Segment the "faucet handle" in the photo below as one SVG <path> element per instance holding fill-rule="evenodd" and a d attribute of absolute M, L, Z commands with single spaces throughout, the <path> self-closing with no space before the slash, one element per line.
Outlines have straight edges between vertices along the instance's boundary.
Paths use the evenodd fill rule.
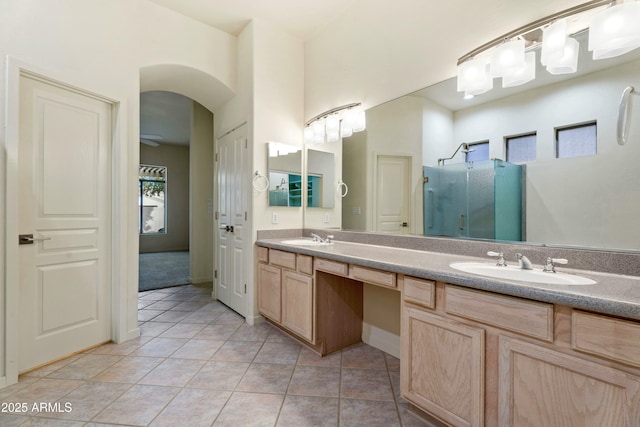
<path fill-rule="evenodd" d="M 499 252 L 489 251 L 488 250 L 487 255 L 493 257 L 497 257 L 497 260 L 496 265 L 499 266 L 507 266 L 504 256 L 503 252 Z"/>
<path fill-rule="evenodd" d="M 568 264 L 568 260 L 563 258 L 556 258 L 548 257 L 543 268 L 544 273 L 545 272 L 550 272 L 555 273 L 555 265 L 557 264 L 561 264 L 565 265 Z"/>
<path fill-rule="evenodd" d="M 327 235 L 325 240 L 327 243 L 331 243 L 334 238 L 334 235 Z"/>

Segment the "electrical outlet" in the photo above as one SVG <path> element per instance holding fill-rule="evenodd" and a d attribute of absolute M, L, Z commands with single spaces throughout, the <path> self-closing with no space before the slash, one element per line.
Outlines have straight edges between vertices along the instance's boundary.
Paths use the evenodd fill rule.
<path fill-rule="evenodd" d="M 278 222 L 278 214 L 277 212 L 273 212 L 272 215 L 272 224 L 277 224 Z"/>
<path fill-rule="evenodd" d="M 324 223 L 329 223 L 330 221 L 329 214 L 324 214 Z"/>
<path fill-rule="evenodd" d="M 361 215 L 361 208 L 359 207 L 353 207 L 352 210 L 352 215 Z"/>

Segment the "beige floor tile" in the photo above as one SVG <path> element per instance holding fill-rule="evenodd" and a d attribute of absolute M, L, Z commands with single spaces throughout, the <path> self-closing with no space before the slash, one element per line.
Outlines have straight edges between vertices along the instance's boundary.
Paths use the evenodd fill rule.
<path fill-rule="evenodd" d="M 154 321 L 165 322 L 178 322 L 182 320 L 188 316 L 191 313 L 187 311 L 179 311 L 169 310 L 159 315 L 153 319 Z"/>
<path fill-rule="evenodd" d="M 152 320 L 156 318 L 160 315 L 165 313 L 165 311 L 161 310 L 145 309 L 147 308 L 138 311 L 138 317 L 137 317 L 139 322 L 144 322 Z"/>
<path fill-rule="evenodd" d="M 41 378 L 16 392 L 7 398 L 7 401 L 14 402 L 22 402 L 26 403 L 30 406 L 35 402 L 54 402 L 58 400 L 68 393 L 83 385 L 83 381 L 77 380 L 59 379 Z"/>
<path fill-rule="evenodd" d="M 183 389 L 159 415 L 154 420 L 149 427 L 174 427 L 178 426 L 201 427 L 209 427 L 219 414 L 231 395 L 231 391 L 219 391 L 195 389 Z"/>
<path fill-rule="evenodd" d="M 28 372 L 22 375 L 22 377 L 45 377 L 55 371 L 71 363 L 84 356 L 84 354 L 76 354 L 69 357 Z"/>
<path fill-rule="evenodd" d="M 174 323 L 168 322 L 164 322 L 148 321 L 140 326 L 141 332 L 141 336 L 149 336 L 154 337 L 159 335 L 174 325 Z"/>
<path fill-rule="evenodd" d="M 387 371 L 370 370 L 360 369 L 351 369 L 343 368 L 341 379 L 341 397 L 352 399 L 381 400 L 382 401 L 394 401 L 394 397 L 390 382 L 389 376 Z"/>
<path fill-rule="evenodd" d="M 150 305 L 146 307 L 146 309 L 153 310 L 159 310 L 163 312 L 167 310 L 171 309 L 181 303 L 178 301 L 170 301 L 162 300 L 160 301 L 156 301 L 154 302 Z"/>
<path fill-rule="evenodd" d="M 331 354 L 325 356 L 321 356 L 304 347 L 301 350 L 297 363 L 299 365 L 311 366 L 330 367 L 340 367 L 341 365 L 342 355 L 341 351 L 337 351 Z"/>
<path fill-rule="evenodd" d="M 308 396 L 297 396 L 287 395 L 278 418 L 277 427 L 334 427 L 338 425 L 338 417 L 339 399 L 335 398 Z"/>
<path fill-rule="evenodd" d="M 190 314 L 181 321 L 187 323 L 193 323 L 208 324 L 213 322 L 216 318 L 220 316 L 220 312 L 210 311 L 205 311 L 199 310 Z"/>
<path fill-rule="evenodd" d="M 266 323 L 259 324 L 255 325 L 250 325 L 246 324 L 241 325 L 229 339 L 229 340 L 234 341 L 249 341 L 264 342 L 272 332 L 273 328 L 272 326 Z"/>
<path fill-rule="evenodd" d="M 137 383 L 139 384 L 165 386 L 178 387 L 182 387 L 187 384 L 204 364 L 206 361 L 198 360 L 176 359 L 167 359 L 151 371 Z"/>
<path fill-rule="evenodd" d="M 89 379 L 93 377 L 119 361 L 124 356 L 114 355 L 92 354 L 86 354 L 69 364 L 51 373 L 48 377 L 51 378 L 76 379 Z"/>
<path fill-rule="evenodd" d="M 230 310 L 226 310 L 228 311 L 223 312 L 220 316 L 215 319 L 214 324 L 218 325 L 222 325 L 233 326 L 239 327 L 245 324 L 245 319 L 236 313 Z"/>
<path fill-rule="evenodd" d="M 293 371 L 293 365 L 253 363 L 249 367 L 244 376 L 236 388 L 236 390 L 241 391 L 263 393 L 286 393 Z"/>
<path fill-rule="evenodd" d="M 237 362 L 252 362 L 258 352 L 262 346 L 261 342 L 230 341 L 226 341 L 223 345 L 212 358 L 211 360 Z"/>
<path fill-rule="evenodd" d="M 128 355 L 152 339 L 152 337 L 144 336 L 139 336 L 141 337 L 134 338 L 119 344 L 115 343 L 109 343 L 98 347 L 94 349 L 89 353 L 93 354 L 97 354 L 120 355 L 124 356 Z"/>
<path fill-rule="evenodd" d="M 93 418 L 93 422 L 103 422 L 107 423 L 144 426 L 148 425 L 165 407 L 181 389 L 177 388 L 142 385 L 133 385 L 130 389 L 108 406 L 99 414 Z"/>
<path fill-rule="evenodd" d="M 212 426 L 219 427 L 269 427 L 274 426 L 285 395 L 272 394 L 246 393 L 234 392 L 221 413 Z M 246 409 L 251 407 L 251 411 Z"/>
<path fill-rule="evenodd" d="M 116 384 L 96 382 L 87 382 L 66 395 L 58 401 L 59 407 L 64 409 L 64 411 L 55 413 L 48 413 L 44 412 L 40 415 L 46 417 L 88 421 L 94 417 L 99 413 L 107 406 L 124 393 L 132 386 L 128 384 Z M 66 412 L 67 408 L 70 411 Z"/>
<path fill-rule="evenodd" d="M 387 370 L 387 366 L 384 353 L 380 350 L 362 343 L 343 349 L 342 354 L 342 366 L 347 368 L 372 369 Z"/>
<path fill-rule="evenodd" d="M 173 310 L 186 311 L 191 313 L 201 308 L 207 304 L 207 301 L 202 301 L 202 297 L 191 297 L 189 300 L 180 303 L 171 309 Z M 194 301 L 193 298 L 197 298 Z"/>
<path fill-rule="evenodd" d="M 168 338 L 156 337 L 131 354 L 131 355 L 136 356 L 163 357 L 168 357 L 185 344 L 189 340 L 178 338 Z"/>
<path fill-rule="evenodd" d="M 254 360 L 257 363 L 295 364 L 297 362 L 298 356 L 301 350 L 301 345 L 297 344 L 266 342 L 259 351 Z"/>
<path fill-rule="evenodd" d="M 334 367 L 318 367 L 297 365 L 294 372 L 287 391 L 288 394 L 314 396 L 339 397 L 340 391 L 340 368 Z"/>
<path fill-rule="evenodd" d="M 8 414 L 9 413 L 0 413 L 0 426 L 7 427 L 16 427 L 21 425 L 25 425 L 25 424 L 29 419 L 28 417 L 24 416 Z"/>
<path fill-rule="evenodd" d="M 199 339 L 226 340 L 235 332 L 238 327 L 239 326 L 220 324 L 211 324 L 202 329 L 194 338 Z"/>
<path fill-rule="evenodd" d="M 340 404 L 340 414 L 339 421 L 341 427 L 400 427 L 400 423 L 396 405 L 392 402 L 382 402 L 363 400 L 354 400 L 342 398 Z"/>
<path fill-rule="evenodd" d="M 159 335 L 160 337 L 177 338 L 185 338 L 189 339 L 194 337 L 196 335 L 205 327 L 203 324 L 178 323 Z"/>
<path fill-rule="evenodd" d="M 249 366 L 249 363 L 225 362 L 209 361 L 194 376 L 186 386 L 190 388 L 196 388 L 216 390 L 234 390 L 242 378 Z"/>
<path fill-rule="evenodd" d="M 152 370 L 164 360 L 163 358 L 141 357 L 132 356 L 124 358 L 115 364 L 91 379 L 94 381 L 122 383 L 128 383 L 132 384 L 137 382 Z"/>
<path fill-rule="evenodd" d="M 399 374 L 400 368 L 400 359 L 386 353 L 384 353 L 384 355 L 386 362 L 388 371 L 393 372 L 398 372 Z"/>
<path fill-rule="evenodd" d="M 206 360 L 211 359 L 225 342 L 225 341 L 191 339 L 183 346 L 170 356 L 172 358 Z"/>

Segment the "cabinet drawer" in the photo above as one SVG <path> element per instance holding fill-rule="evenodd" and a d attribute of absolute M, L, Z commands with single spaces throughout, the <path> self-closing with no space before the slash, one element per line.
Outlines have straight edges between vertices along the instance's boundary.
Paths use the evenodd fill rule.
<path fill-rule="evenodd" d="M 536 338 L 550 342 L 553 342 L 553 305 L 485 292 L 465 289 L 453 286 L 447 285 L 445 289 L 445 311 L 451 314 Z"/>
<path fill-rule="evenodd" d="M 313 273 L 313 257 L 301 254 L 297 254 L 296 259 L 297 257 L 297 270 L 302 273 L 310 275 Z"/>
<path fill-rule="evenodd" d="M 387 287 L 396 288 L 396 274 L 388 272 L 356 265 L 351 265 L 351 277 L 357 280 Z"/>
<path fill-rule="evenodd" d="M 259 262 L 268 263 L 269 259 L 269 249 L 264 247 L 258 247 L 257 250 L 257 258 Z"/>
<path fill-rule="evenodd" d="M 435 284 L 433 281 L 423 280 L 405 276 L 403 286 L 403 297 L 405 301 L 432 309 L 435 308 Z"/>
<path fill-rule="evenodd" d="M 572 315 L 572 331 L 571 342 L 574 349 L 624 363 L 640 366 L 640 323 L 614 318 L 608 316 L 573 310 Z"/>
<path fill-rule="evenodd" d="M 287 252 L 273 249 L 270 249 L 269 254 L 269 259 L 271 264 L 295 270 L 296 266 L 296 254 L 291 252 Z"/>
<path fill-rule="evenodd" d="M 344 276 L 348 276 L 348 264 L 341 262 L 328 260 L 320 258 L 315 258 L 315 269 Z"/>

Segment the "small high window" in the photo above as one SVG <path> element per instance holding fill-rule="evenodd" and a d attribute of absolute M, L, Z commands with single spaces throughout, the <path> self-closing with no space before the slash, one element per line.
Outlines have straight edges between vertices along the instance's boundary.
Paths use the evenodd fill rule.
<path fill-rule="evenodd" d="M 140 165 L 139 172 L 139 234 L 161 234 L 166 233 L 166 186 L 167 168 L 162 166 Z"/>
<path fill-rule="evenodd" d="M 596 122 L 588 123 L 555 129 L 556 143 L 556 158 L 566 158 L 591 155 L 596 155 L 597 129 Z"/>
<path fill-rule="evenodd" d="M 505 138 L 506 150 L 506 158 L 508 162 L 515 163 L 524 163 L 536 160 L 536 133 L 531 133 L 517 136 L 507 137 Z"/>
<path fill-rule="evenodd" d="M 489 158 L 489 141 L 481 141 L 483 142 L 468 143 L 469 151 L 466 155 L 466 162 L 471 162 L 475 161 L 488 160 Z"/>

